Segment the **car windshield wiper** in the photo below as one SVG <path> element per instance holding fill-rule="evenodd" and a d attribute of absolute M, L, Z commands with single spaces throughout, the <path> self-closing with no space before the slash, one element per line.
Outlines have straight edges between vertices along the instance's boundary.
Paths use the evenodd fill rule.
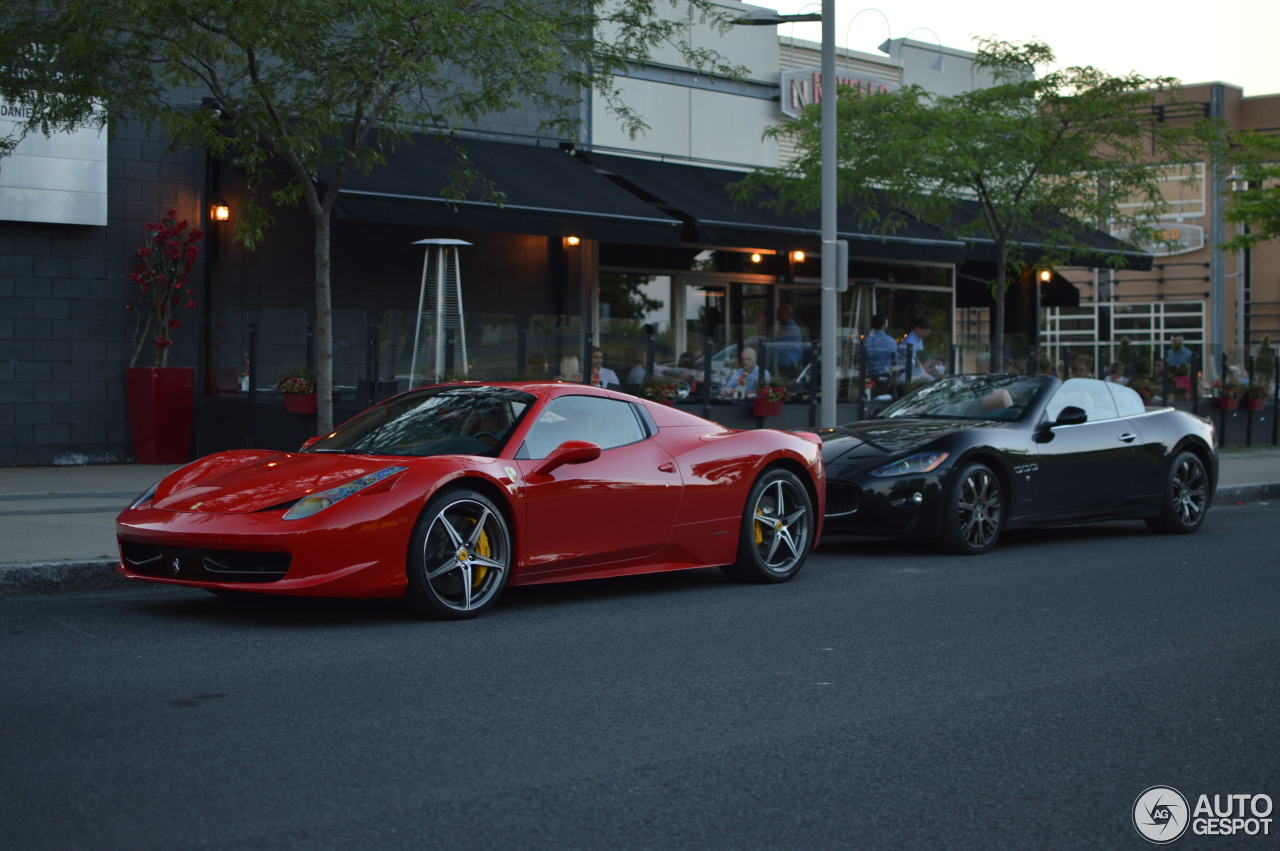
<path fill-rule="evenodd" d="M 308 450 L 317 453 L 340 454 L 394 454 L 370 447 L 351 447 L 349 448 L 315 448 Z"/>

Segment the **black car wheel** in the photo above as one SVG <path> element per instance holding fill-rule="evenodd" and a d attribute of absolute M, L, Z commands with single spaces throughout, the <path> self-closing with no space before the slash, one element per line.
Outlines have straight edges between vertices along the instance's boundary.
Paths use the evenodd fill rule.
<path fill-rule="evenodd" d="M 489 498 L 475 491 L 460 489 L 449 491 L 434 498 L 421 515 L 413 536 L 407 567 L 408 588 L 407 601 L 414 610 L 424 616 L 441 619 L 462 619 L 476 616 L 492 605 L 505 586 L 511 567 L 513 554 L 507 522 L 502 512 Z"/>
<path fill-rule="evenodd" d="M 1167 473 L 1161 515 L 1147 521 L 1150 528 L 1164 533 L 1187 534 L 1195 532 L 1203 522 L 1209 503 L 1209 476 L 1200 458 L 1191 451 L 1183 451 L 1174 457 Z"/>
<path fill-rule="evenodd" d="M 807 556 L 812 539 L 815 520 L 809 494 L 797 476 L 787 470 L 775 468 L 767 471 L 756 480 L 749 494 L 742 520 L 737 562 L 722 569 L 732 578 L 744 582 L 774 583 L 788 580 L 800 570 Z"/>
<path fill-rule="evenodd" d="M 960 470 L 946 498 L 940 543 L 943 548 L 951 552 L 974 555 L 988 552 L 995 544 L 1003 527 L 1004 511 L 1002 489 L 998 478 L 990 468 L 981 463 L 970 463 Z"/>

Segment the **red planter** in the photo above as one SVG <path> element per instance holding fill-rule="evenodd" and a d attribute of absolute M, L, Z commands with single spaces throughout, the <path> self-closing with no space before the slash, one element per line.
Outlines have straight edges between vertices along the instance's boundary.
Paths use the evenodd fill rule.
<path fill-rule="evenodd" d="M 1247 409 L 1251 411 L 1260 411 L 1264 409 L 1266 401 L 1266 397 L 1255 397 L 1251 396 L 1246 398 Z"/>
<path fill-rule="evenodd" d="M 317 410 L 316 393 L 285 393 L 283 396 L 285 408 L 288 413 L 314 415 Z"/>
<path fill-rule="evenodd" d="M 194 408 L 194 389 L 195 369 L 186 367 L 161 367 L 157 368 L 127 368 L 126 373 L 126 391 L 135 462 L 143 464 L 168 464 L 183 463 L 189 460 Z"/>
<path fill-rule="evenodd" d="M 1220 409 L 1224 411 L 1236 411 L 1239 407 L 1240 401 L 1240 397 L 1219 397 L 1218 401 Z"/>
<path fill-rule="evenodd" d="M 783 402 L 781 400 L 771 401 L 756 399 L 753 405 L 753 412 L 755 416 L 759 417 L 778 416 L 782 411 Z"/>

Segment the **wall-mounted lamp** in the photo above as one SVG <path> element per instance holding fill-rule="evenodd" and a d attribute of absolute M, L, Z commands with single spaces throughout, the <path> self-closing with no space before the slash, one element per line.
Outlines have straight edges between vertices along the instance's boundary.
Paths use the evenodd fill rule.
<path fill-rule="evenodd" d="M 757 264 L 761 263 L 763 259 L 762 255 L 758 252 L 755 252 L 750 255 L 750 260 L 753 264 Z"/>
<path fill-rule="evenodd" d="M 219 194 L 215 194 L 210 202 L 210 216 L 212 221 L 219 222 L 226 222 L 230 220 L 231 216 L 231 208 L 224 198 Z"/>
<path fill-rule="evenodd" d="M 806 253 L 802 250 L 795 250 L 790 253 L 790 257 L 793 263 L 803 263 L 806 258 Z"/>
<path fill-rule="evenodd" d="M 581 239 L 577 236 L 569 236 L 565 238 L 566 245 L 573 247 L 580 245 Z"/>

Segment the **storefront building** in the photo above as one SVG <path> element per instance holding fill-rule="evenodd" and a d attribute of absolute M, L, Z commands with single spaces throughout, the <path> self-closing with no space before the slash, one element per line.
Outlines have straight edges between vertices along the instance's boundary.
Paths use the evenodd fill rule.
<path fill-rule="evenodd" d="M 1231 179 L 1235 164 L 1228 162 L 1195 161 L 1169 164 L 1163 178 L 1168 211 L 1162 218 L 1161 239 L 1143 247 L 1155 257 L 1150 271 L 1111 271 L 1065 272 L 1082 294 L 1079 306 L 1047 311 L 1046 342 L 1057 353 L 1067 350 L 1087 353 L 1101 371 L 1117 360 L 1121 342 L 1127 340 L 1133 358 L 1146 370 L 1158 370 L 1175 334 L 1201 358 L 1201 391 L 1209 391 L 1222 376 L 1223 355 L 1229 366 L 1243 367 L 1245 376 L 1263 341 L 1280 346 L 1280 242 L 1273 240 L 1243 252 L 1223 251 L 1219 246 L 1232 237 L 1234 228 L 1223 214 L 1239 184 Z M 1184 86 L 1179 93 L 1180 105 L 1154 116 L 1153 120 L 1177 121 L 1189 115 L 1221 118 L 1230 128 L 1274 134 L 1280 132 L 1280 94 L 1244 97 L 1241 88 L 1220 83 Z M 1120 367 L 1131 374 L 1136 364 L 1127 362 Z"/>
<path fill-rule="evenodd" d="M 729 186 L 756 167 L 776 165 L 791 155 L 761 133 L 815 96 L 816 45 L 781 37 L 769 27 L 736 27 L 716 41 L 717 49 L 749 70 L 741 80 L 694 74 L 669 55 L 632 68 L 621 86 L 625 100 L 645 117 L 650 130 L 632 141 L 593 96 L 586 101 L 580 139 L 540 138 L 535 111 L 506 113 L 455 135 L 453 141 L 505 196 L 500 203 L 478 196 L 456 203 L 441 196 L 454 152 L 429 135 L 394 152 L 385 167 L 346 182 L 332 222 L 335 408 L 338 420 L 391 393 L 438 379 L 577 378 L 595 346 L 623 389 L 641 392 L 656 379 L 675 385 L 679 404 L 737 426 L 813 424 L 819 318 L 819 217 L 734 202 Z M 134 315 L 123 309 L 132 292 L 133 254 L 146 235 L 144 225 L 171 208 L 210 231 L 194 276 L 199 308 L 184 312 L 169 362 L 198 369 L 193 455 L 243 446 L 294 447 L 314 431 L 314 417 L 287 412 L 275 385 L 290 369 L 314 362 L 311 226 L 300 210 L 280 210 L 264 244 L 250 252 L 232 243 L 229 223 L 208 220 L 209 202 L 216 194 L 236 211 L 248 192 L 236 167 L 191 150 L 167 151 L 164 143 L 127 124 L 109 141 L 95 134 L 61 151 L 23 149 L 0 173 L 0 465 L 124 461 L 132 457 L 123 375 L 133 353 Z M 850 242 L 848 288 L 840 294 L 838 381 L 841 420 L 861 415 L 868 392 L 858 346 L 873 313 L 886 313 L 890 332 L 901 337 L 920 316 L 931 324 L 927 352 L 938 373 L 968 367 L 964 318 L 983 310 L 974 247 L 922 224 L 885 238 L 858 229 L 853 211 L 841 211 L 840 237 Z M 894 86 L 913 81 L 942 92 L 973 83 L 971 54 L 900 39 L 885 43 L 883 57 L 841 50 L 839 76 L 860 86 Z M 782 415 L 757 419 L 747 386 L 729 381 L 747 349 L 755 349 L 759 378 L 775 379 L 791 394 Z M 71 158 L 91 185 L 44 185 L 52 200 L 32 206 L 27 177 L 50 172 L 50 158 Z M 986 331 L 969 329 L 976 348 Z"/>

